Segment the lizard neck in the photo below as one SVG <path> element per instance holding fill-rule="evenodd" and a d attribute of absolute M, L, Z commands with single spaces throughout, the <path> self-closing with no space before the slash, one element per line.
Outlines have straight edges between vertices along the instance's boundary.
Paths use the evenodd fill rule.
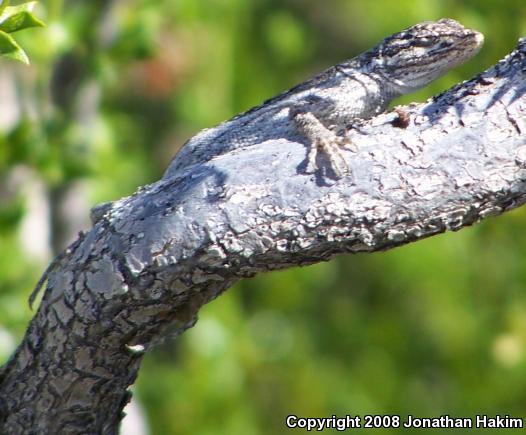
<path fill-rule="evenodd" d="M 398 97 L 413 92 L 414 88 L 406 86 L 402 83 L 397 81 L 374 66 L 374 63 L 369 60 L 368 53 L 364 54 L 339 65 L 340 71 L 351 78 L 358 76 L 366 77 L 370 80 L 376 83 L 378 90 L 377 94 L 382 100 L 390 101 Z"/>
<path fill-rule="evenodd" d="M 429 67 L 423 66 L 415 71 L 408 67 L 403 75 L 400 71 L 396 71 L 400 77 L 398 79 L 396 74 L 385 68 L 382 61 L 380 63 L 376 57 L 376 51 L 372 50 L 339 65 L 342 70 L 345 74 L 350 76 L 356 73 L 367 76 L 379 83 L 381 97 L 390 100 L 414 92 L 430 83 L 434 77 L 430 78 L 424 75 L 432 75 L 429 71 Z"/>
<path fill-rule="evenodd" d="M 418 86 L 418 87 L 406 85 L 400 81 L 394 79 L 381 71 L 377 71 L 370 74 L 380 80 L 384 89 L 385 93 L 390 95 L 392 99 L 414 92 L 424 86 Z"/>

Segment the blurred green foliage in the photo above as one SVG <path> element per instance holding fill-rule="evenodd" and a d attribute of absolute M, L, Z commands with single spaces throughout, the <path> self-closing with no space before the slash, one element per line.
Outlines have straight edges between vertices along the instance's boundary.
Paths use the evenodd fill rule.
<path fill-rule="evenodd" d="M 526 237 L 523 233 L 526 212 L 521 209 L 471 228 L 433 238 L 386 253 L 340 257 L 322 265 L 267 274 L 242 282 L 202 310 L 198 324 L 176 341 L 169 339 L 146 357 L 135 390 L 154 434 L 283 434 L 286 415 L 313 416 L 384 414 L 472 417 L 477 414 L 500 414 L 526 418 Z M 371 47 L 383 37 L 419 21 L 450 17 L 485 33 L 486 45 L 476 58 L 425 89 L 396 103 L 423 99 L 481 71 L 505 55 L 526 32 L 526 5 L 523 0 L 410 0 L 391 1 L 327 0 L 171 0 L 85 1 L 48 0 L 37 11 L 48 27 L 20 33 L 18 41 L 31 55 L 32 67 L 11 66 L 17 96 L 8 104 L 17 105 L 13 122 L 1 131 L 0 142 L 0 356 L 5 360 L 32 316 L 25 302 L 47 261 L 28 256 L 19 242 L 20 224 L 28 210 L 25 198 L 18 190 L 9 188 L 15 168 L 29 168 L 51 192 L 80 179 L 89 186 L 90 203 L 118 198 L 159 177 L 178 148 L 196 131 L 220 122 L 332 65 Z M 383 433 L 402 433 L 392 428 Z"/>

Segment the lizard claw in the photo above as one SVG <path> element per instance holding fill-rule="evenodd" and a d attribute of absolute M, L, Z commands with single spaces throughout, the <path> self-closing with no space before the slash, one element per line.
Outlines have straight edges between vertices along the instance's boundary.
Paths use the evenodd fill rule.
<path fill-rule="evenodd" d="M 320 154 L 323 154 L 323 157 L 326 161 L 323 166 L 329 166 L 336 178 L 341 178 L 350 173 L 350 169 L 345 158 L 345 156 L 340 147 L 340 144 L 329 141 L 320 140 L 315 142 L 312 146 L 309 152 L 306 173 L 314 173 L 321 168 L 317 163 L 320 158 Z"/>
<path fill-rule="evenodd" d="M 328 164 L 338 179 L 350 172 L 350 171 L 343 152 L 341 148 L 352 149 L 352 144 L 336 134 L 320 122 L 313 113 L 295 110 L 291 110 L 289 114 L 299 132 L 311 141 L 311 145 L 307 159 L 307 164 L 306 173 L 315 173 L 319 168 L 317 162 L 319 153 L 323 153 L 330 163 Z"/>

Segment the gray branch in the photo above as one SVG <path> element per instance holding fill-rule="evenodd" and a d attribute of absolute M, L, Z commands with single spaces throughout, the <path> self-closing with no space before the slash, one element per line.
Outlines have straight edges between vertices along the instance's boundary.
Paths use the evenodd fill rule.
<path fill-rule="evenodd" d="M 265 271 L 324 261 L 337 254 L 385 250 L 449 230 L 456 230 L 523 204 L 526 197 L 526 40 L 522 40 L 514 52 L 484 73 L 429 101 L 376 117 L 348 131 L 357 151 L 345 151 L 352 175 L 338 180 L 304 172 L 308 148 L 295 138 L 276 139 L 211 158 L 139 190 L 133 195 L 98 209 L 98 220 L 91 231 L 84 235 L 51 267 L 42 302 L 21 344 L 0 377 L 0 432 L 8 434 L 35 433 L 116 433 L 123 407 L 129 398 L 128 387 L 134 382 L 144 353 L 174 324 L 179 333 L 195 323 L 197 310 L 240 279 Z"/>

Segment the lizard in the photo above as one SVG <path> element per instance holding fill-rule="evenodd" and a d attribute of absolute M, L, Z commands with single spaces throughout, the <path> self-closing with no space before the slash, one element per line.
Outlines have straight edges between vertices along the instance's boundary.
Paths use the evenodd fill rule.
<path fill-rule="evenodd" d="M 162 178 L 169 178 L 194 165 L 235 150 L 262 144 L 266 141 L 282 137 L 302 142 L 309 147 L 305 173 L 313 173 L 319 169 L 318 156 L 323 153 L 335 177 L 340 178 L 349 172 L 343 149 L 353 149 L 353 145 L 345 138 L 346 128 L 352 128 L 353 120 L 370 118 L 385 111 L 392 100 L 402 95 L 410 93 L 425 86 L 454 67 L 468 60 L 478 52 L 484 41 L 483 34 L 467 28 L 452 19 L 444 18 L 437 21 L 426 21 L 407 28 L 386 38 L 373 48 L 351 59 L 331 67 L 310 79 L 215 127 L 204 130 L 188 140 L 174 158 Z"/>
<path fill-rule="evenodd" d="M 175 176 L 190 167 L 231 151 L 262 144 L 266 141 L 282 137 L 305 142 L 309 148 L 305 173 L 313 173 L 319 169 L 317 162 L 319 154 L 325 155 L 334 175 L 339 178 L 348 173 L 348 167 L 342 149 L 354 148 L 342 132 L 342 126 L 352 125 L 353 120 L 370 118 L 384 111 L 393 99 L 422 88 L 454 67 L 467 61 L 477 53 L 483 44 L 484 38 L 481 33 L 463 26 L 453 19 L 445 18 L 436 21 L 426 21 L 407 28 L 386 38 L 373 48 L 351 59 L 331 67 L 310 79 L 215 127 L 205 129 L 187 141 L 174 158 L 163 175 L 164 179 Z M 112 210 L 116 203 L 112 201 L 95 205 L 91 210 L 91 220 L 94 225 Z"/>

